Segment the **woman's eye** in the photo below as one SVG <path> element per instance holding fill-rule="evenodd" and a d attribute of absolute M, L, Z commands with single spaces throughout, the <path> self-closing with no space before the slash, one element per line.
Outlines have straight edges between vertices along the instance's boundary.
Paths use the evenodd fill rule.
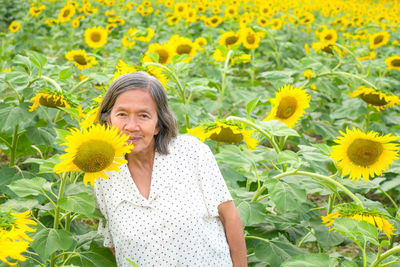
<path fill-rule="evenodd" d="M 140 116 L 143 118 L 149 118 L 149 115 L 147 114 L 141 114 Z"/>
<path fill-rule="evenodd" d="M 126 114 L 122 113 L 118 113 L 117 116 L 120 117 L 126 116 Z"/>

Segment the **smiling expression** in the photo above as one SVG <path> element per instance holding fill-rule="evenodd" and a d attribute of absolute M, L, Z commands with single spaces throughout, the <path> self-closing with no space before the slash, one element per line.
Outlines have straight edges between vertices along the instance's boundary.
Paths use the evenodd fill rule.
<path fill-rule="evenodd" d="M 159 130 L 157 125 L 158 119 L 156 104 L 150 93 L 147 91 L 139 89 L 134 89 L 125 92 L 118 96 L 111 111 L 109 122 L 110 127 L 115 126 L 122 132 L 130 137 L 128 141 L 134 144 L 134 148 L 131 153 L 132 154 L 153 153 L 155 144 L 154 136 L 158 134 Z"/>

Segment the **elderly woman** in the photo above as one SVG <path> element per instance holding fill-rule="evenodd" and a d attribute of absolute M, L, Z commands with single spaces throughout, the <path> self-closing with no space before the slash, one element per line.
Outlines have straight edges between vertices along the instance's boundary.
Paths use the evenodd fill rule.
<path fill-rule="evenodd" d="M 128 163 L 121 166 L 120 172 L 108 172 L 109 180 L 97 179 L 95 187 L 97 202 L 106 222 L 100 222 L 99 230 L 104 236 L 104 245 L 111 249 L 116 257 L 118 266 L 132 266 L 127 259 L 141 266 L 247 266 L 245 241 L 240 216 L 235 206 L 212 153 L 207 146 L 192 136 L 177 136 L 177 127 L 175 118 L 168 105 L 165 90 L 157 79 L 142 72 L 136 72 L 123 75 L 114 81 L 109 88 L 99 108 L 98 121 L 102 124 L 117 128 L 129 137 L 128 142 L 133 143 L 134 149 L 125 156 Z"/>

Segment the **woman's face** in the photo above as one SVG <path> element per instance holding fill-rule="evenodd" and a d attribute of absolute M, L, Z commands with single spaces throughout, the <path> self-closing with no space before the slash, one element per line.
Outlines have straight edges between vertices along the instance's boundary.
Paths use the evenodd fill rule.
<path fill-rule="evenodd" d="M 133 143 L 134 147 L 131 153 L 132 154 L 153 153 L 155 142 L 154 136 L 158 134 L 159 130 L 157 126 L 158 118 L 155 102 L 149 92 L 141 89 L 134 89 L 125 92 L 118 96 L 110 114 L 109 123 L 108 123 L 110 127 L 115 126 L 122 132 L 130 137 L 128 142 Z"/>

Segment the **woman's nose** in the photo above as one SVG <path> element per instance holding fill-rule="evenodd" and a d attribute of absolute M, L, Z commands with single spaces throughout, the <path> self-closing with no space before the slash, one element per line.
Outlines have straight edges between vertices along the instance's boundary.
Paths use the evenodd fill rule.
<path fill-rule="evenodd" d="M 136 116 L 131 116 L 133 117 L 130 117 L 125 126 L 125 129 L 129 131 L 134 131 L 139 129 L 140 127 L 138 122 L 138 118 L 137 120 Z"/>

